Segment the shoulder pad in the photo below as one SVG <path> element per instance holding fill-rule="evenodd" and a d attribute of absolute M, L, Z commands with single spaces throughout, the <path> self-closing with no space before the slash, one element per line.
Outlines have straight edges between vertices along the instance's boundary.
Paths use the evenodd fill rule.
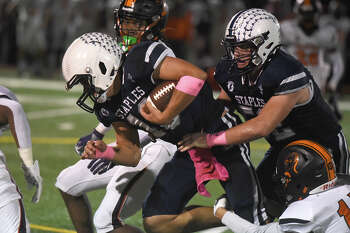
<path fill-rule="evenodd" d="M 134 56 L 141 57 L 142 57 L 144 62 L 147 63 L 152 64 L 153 68 L 155 69 L 159 64 L 166 56 L 175 57 L 175 56 L 172 50 L 162 42 L 159 41 L 155 42 L 150 41 L 146 41 L 140 43 L 132 48 L 128 53 L 128 57 L 134 60 Z"/>
<path fill-rule="evenodd" d="M 303 200 L 297 201 L 290 204 L 288 207 L 279 218 L 279 223 L 281 224 L 296 223 L 307 223 L 312 221 L 313 219 L 312 204 L 305 199 Z"/>
<path fill-rule="evenodd" d="M 263 86 L 268 87 L 272 87 L 276 88 L 276 92 L 283 92 L 287 90 L 298 88 L 307 84 L 308 84 L 310 77 L 309 73 L 302 64 L 293 57 L 280 49 L 267 66 L 265 70 L 263 71 L 262 76 L 264 76 L 264 81 Z"/>

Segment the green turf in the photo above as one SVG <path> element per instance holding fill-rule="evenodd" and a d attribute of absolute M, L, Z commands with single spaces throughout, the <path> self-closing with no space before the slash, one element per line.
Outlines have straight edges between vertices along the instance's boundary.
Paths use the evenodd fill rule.
<path fill-rule="evenodd" d="M 0 148 L 6 155 L 8 166 L 18 185 L 24 196 L 24 202 L 26 211 L 31 224 L 41 225 L 45 226 L 70 230 L 74 229 L 67 213 L 63 202 L 58 192 L 54 186 L 56 177 L 62 169 L 76 162 L 80 158 L 74 153 L 73 146 L 74 142 L 81 136 L 86 134 L 95 126 L 97 122 L 93 114 L 85 113 L 76 106 L 70 103 L 66 106 L 61 104 L 55 104 L 55 99 L 60 100 L 69 97 L 76 97 L 77 93 L 66 93 L 62 87 L 62 91 L 56 90 L 50 91 L 32 88 L 28 89 L 24 87 L 14 87 L 10 88 L 19 96 L 25 96 L 27 95 L 39 97 L 39 101 L 34 102 L 26 101 L 23 104 L 25 110 L 29 115 L 34 112 L 51 109 L 71 108 L 73 113 L 78 111 L 78 114 L 68 115 L 69 116 L 44 117 L 37 119 L 30 119 L 31 131 L 33 139 L 33 149 L 35 157 L 40 161 L 41 174 L 44 179 L 44 187 L 42 197 L 39 204 L 33 204 L 30 202 L 33 191 L 27 191 L 16 147 L 14 143 L 2 142 Z M 197 204 L 212 205 L 215 199 L 223 192 L 218 182 L 210 182 L 207 186 L 212 195 L 212 198 L 207 198 L 196 195 L 191 202 L 191 204 Z M 261 159 L 267 146 L 264 140 L 259 140 L 251 144 L 253 164 L 257 164 Z M 104 194 L 104 190 L 92 192 L 88 195 L 94 211 L 97 207 Z M 343 124 L 345 135 L 350 135 L 350 112 L 344 112 L 344 118 L 341 123 Z M 139 211 L 136 215 L 126 220 L 127 223 L 142 227 L 142 221 L 141 214 Z M 69 138 L 71 142 L 67 144 L 62 144 L 60 138 Z M 54 139 L 54 144 L 45 143 L 45 138 Z M 111 140 L 114 134 L 110 133 L 106 137 Z M 45 232 L 41 230 L 32 229 L 32 232 Z M 44 101 L 49 99 L 54 99 L 49 104 Z M 3 137 L 9 137 L 10 133 L 5 133 Z"/>

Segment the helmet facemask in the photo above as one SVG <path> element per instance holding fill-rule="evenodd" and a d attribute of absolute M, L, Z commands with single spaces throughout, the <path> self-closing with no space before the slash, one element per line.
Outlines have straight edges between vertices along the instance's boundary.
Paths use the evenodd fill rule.
<path fill-rule="evenodd" d="M 83 86 L 83 92 L 76 102 L 76 104 L 84 110 L 90 113 L 93 113 L 95 104 L 99 98 L 104 92 L 105 91 L 100 88 L 98 88 L 93 85 L 93 78 L 91 74 L 75 74 L 70 81 L 66 83 L 66 90 L 70 90 L 73 86 L 80 84 Z"/>
<path fill-rule="evenodd" d="M 234 39 L 226 39 L 222 40 L 221 45 L 223 45 L 226 51 L 226 55 L 223 59 L 231 60 L 233 67 L 237 70 L 240 75 L 248 74 L 255 70 L 262 64 L 262 60 L 259 56 L 257 52 L 264 41 L 264 35 L 269 33 L 264 33 L 263 35 L 253 38 L 249 40 L 238 42 Z M 246 53 L 240 55 L 235 55 L 235 50 L 239 50 L 247 51 Z M 249 64 L 240 67 L 239 63 L 245 63 L 249 60 Z M 249 53 L 247 50 L 250 50 Z"/>

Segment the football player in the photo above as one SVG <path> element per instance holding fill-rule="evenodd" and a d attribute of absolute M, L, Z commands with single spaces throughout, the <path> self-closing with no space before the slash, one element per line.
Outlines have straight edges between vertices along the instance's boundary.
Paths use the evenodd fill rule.
<path fill-rule="evenodd" d="M 141 232 L 135 227 L 123 223 L 123 220 L 133 215 L 142 208 L 142 203 L 161 168 L 165 163 L 169 161 L 176 150 L 176 146 L 158 139 L 154 144 L 145 132 L 139 131 L 141 144 L 146 144 L 142 149 L 142 154 L 141 159 L 136 167 L 129 167 L 117 165 L 106 159 L 80 160 L 73 165 L 66 168 L 59 174 L 55 185 L 60 191 L 77 232 L 94 232 L 92 224 L 98 233 L 107 232 Z M 106 192 L 104 197 L 92 219 L 90 205 L 86 193 L 94 190 L 106 188 Z M 76 147 L 81 148 L 89 140 L 95 140 L 102 139 L 104 135 L 110 128 L 104 128 L 103 124 L 99 124 L 93 132 L 79 140 Z M 80 156 L 83 150 L 77 150 Z M 117 144 L 113 143 L 108 146 L 114 146 Z M 98 130 L 104 132 L 99 134 Z"/>
<path fill-rule="evenodd" d="M 102 158 L 93 160 L 81 160 L 60 172 L 55 185 L 60 191 L 77 232 L 94 232 L 92 221 L 98 233 L 107 232 L 141 232 L 137 228 L 124 224 L 122 220 L 134 214 L 141 209 L 143 201 L 161 168 L 172 156 L 176 150 L 176 146 L 160 140 L 153 143 L 145 132 L 139 131 L 140 141 L 142 152 L 140 160 L 136 167 L 128 167 L 115 164 L 108 160 Z M 112 83 L 115 76 L 115 71 L 118 67 L 122 56 L 122 52 L 114 38 L 102 33 L 86 33 L 75 40 L 66 52 L 62 64 L 64 77 L 69 81 L 73 77 L 80 77 L 81 81 L 88 82 L 101 92 L 105 91 Z M 110 128 L 100 123 L 89 135 L 80 138 L 75 147 L 77 154 L 82 155 L 86 143 L 90 140 L 102 140 L 105 134 Z M 90 207 L 86 193 L 90 191 L 105 188 L 106 193 L 92 220 Z M 90 89 L 85 89 L 84 94 L 78 99 L 77 104 L 87 111 L 92 111 L 91 106 L 84 102 L 88 96 Z M 115 146 L 115 143 L 110 145 Z"/>
<path fill-rule="evenodd" d="M 216 68 L 215 78 L 221 87 L 222 91 L 219 98 L 231 100 L 246 120 L 243 124 L 217 134 L 211 134 L 199 133 L 186 136 L 180 143 L 179 150 L 184 151 L 194 146 L 207 148 L 214 145 L 229 145 L 252 141 L 264 136 L 271 146 L 264 158 L 256 169 L 265 195 L 270 199 L 278 200 L 275 194 L 272 176 L 279 151 L 290 142 L 297 139 L 308 139 L 320 143 L 332 152 L 337 169 L 341 173 L 349 173 L 349 154 L 346 140 L 334 114 L 322 97 L 320 90 L 309 71 L 296 59 L 280 49 L 280 26 L 275 16 L 263 9 L 246 9 L 233 16 L 227 26 L 223 43 L 227 53 L 219 62 Z M 278 216 L 278 212 L 272 213 L 270 208 L 271 215 Z"/>
<path fill-rule="evenodd" d="M 336 99 L 337 93 L 337 86 L 342 77 L 344 70 L 344 63 L 340 47 L 340 42 L 337 31 L 334 25 L 331 24 L 319 25 L 322 7 L 321 2 L 314 0 L 306 0 L 301 2 L 296 1 L 296 9 L 297 17 L 292 19 L 286 20 L 281 23 L 281 34 L 282 44 L 286 46 L 287 51 L 298 59 L 310 71 L 314 78 L 322 93 L 325 95 L 328 90 L 330 93 L 330 99 L 329 103 L 333 109 L 338 119 L 341 119 L 341 114 L 338 108 Z"/>
<path fill-rule="evenodd" d="M 25 113 L 21 105 L 15 95 L 8 89 L 0 85 L 0 135 L 4 131 L 10 128 L 12 135 L 17 146 L 19 155 L 22 161 L 22 166 L 27 184 L 28 188 L 36 188 L 35 192 L 32 198 L 32 203 L 38 203 L 40 199 L 42 191 L 42 178 L 40 175 L 39 161 L 33 159 L 30 127 Z M 6 165 L 6 157 L 0 149 L 0 227 L 0 233 L 30 232 L 29 223 L 25 213 L 21 194 L 10 173 Z"/>
<path fill-rule="evenodd" d="M 175 57 L 172 51 L 154 35 L 159 35 L 162 28 L 158 23 L 162 23 L 166 8 L 164 1 L 153 1 L 141 0 L 139 1 L 122 1 L 116 15 L 116 27 L 125 45 L 129 45 L 129 39 L 133 37 L 136 42 L 128 52 L 115 80 L 113 85 L 107 91 L 107 101 L 98 104 L 99 98 L 95 99 L 95 104 L 93 109 L 99 120 L 107 126 L 111 124 L 116 132 L 117 147 L 109 147 L 101 140 L 88 142 L 83 153 L 83 158 L 93 158 L 100 157 L 112 160 L 116 163 L 128 166 L 136 166 L 140 158 L 140 149 L 136 127 L 143 129 L 153 135 L 154 138 L 159 138 L 174 144 L 178 142 L 185 134 L 200 130 L 213 133 L 239 124 L 240 120 L 233 112 L 213 100 L 212 91 L 204 81 L 206 73 L 193 65 L 181 59 Z M 197 192 L 197 187 L 194 164 L 189 154 L 185 152 L 175 154 L 172 160 L 162 168 L 145 202 L 143 209 L 144 225 L 147 232 L 183 232 L 195 231 L 209 227 L 221 225 L 220 221 L 213 215 L 211 207 L 201 207 L 184 210 L 185 205 Z M 265 222 L 266 216 L 262 205 L 262 200 L 256 180 L 255 171 L 249 159 L 249 145 L 245 144 L 225 147 L 220 146 L 206 152 L 215 154 L 210 159 L 223 165 L 230 177 L 222 182 L 224 188 L 228 193 L 229 199 L 237 209 L 240 215 L 249 221 L 258 223 Z M 163 125 L 153 124 L 141 116 L 141 112 L 146 113 L 149 106 L 144 104 L 150 92 L 159 84 L 161 80 L 175 80 L 177 84 L 167 108 L 156 117 Z M 77 84 L 76 77 L 66 76 L 67 85 Z M 89 85 L 86 90 L 96 91 L 94 85 Z M 108 96 L 110 89 L 114 89 L 114 95 Z M 182 105 L 181 100 L 189 101 Z M 180 103 L 180 107 L 173 107 Z"/>
<path fill-rule="evenodd" d="M 280 152 L 277 164 L 277 170 L 276 177 L 282 186 L 283 194 L 283 199 L 286 199 L 287 208 L 279 218 L 279 221 L 262 226 L 258 226 L 248 222 L 237 215 L 232 211 L 227 210 L 226 207 L 229 203 L 225 197 L 218 199 L 214 207 L 214 214 L 220 218 L 224 224 L 228 226 L 234 233 L 256 233 L 260 232 L 269 233 L 297 232 L 350 233 L 350 214 L 349 210 L 350 200 L 350 179 L 349 175 L 341 174 L 336 175 L 334 162 L 331 153 L 317 143 L 307 140 L 299 140 L 289 144 Z"/>
<path fill-rule="evenodd" d="M 122 166 L 102 158 L 92 160 L 81 160 L 61 172 L 57 178 L 56 186 L 60 191 L 77 232 L 93 232 L 91 212 L 86 193 L 90 191 L 107 187 L 105 196 L 94 216 L 93 222 L 97 232 L 140 232 L 134 227 L 123 224 L 122 220 L 136 213 L 141 207 L 142 203 L 161 168 L 172 156 L 176 150 L 176 146 L 158 139 L 155 143 L 150 143 L 151 139 L 142 131 L 138 131 L 142 150 L 141 158 L 136 167 Z M 117 43 L 112 37 L 101 33 L 87 33 L 80 37 L 67 49 L 63 61 L 63 69 L 64 77 L 71 77 L 82 76 L 80 81 L 87 82 L 94 86 L 95 90 L 105 91 L 114 77 L 110 75 L 114 68 L 118 67 L 121 56 Z M 100 123 L 89 135 L 80 138 L 75 147 L 76 151 L 80 156 L 83 152 L 85 144 L 90 140 L 101 140 L 110 128 Z M 89 97 L 90 89 L 85 85 L 86 89 L 76 103 L 87 111 L 94 110 L 84 101 Z M 114 144 L 108 146 L 115 146 Z"/>

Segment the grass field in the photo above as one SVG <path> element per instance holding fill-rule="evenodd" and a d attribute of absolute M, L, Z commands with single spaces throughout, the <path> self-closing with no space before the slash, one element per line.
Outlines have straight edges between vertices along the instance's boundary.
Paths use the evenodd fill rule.
<path fill-rule="evenodd" d="M 88 114 L 75 105 L 75 100 L 78 95 L 77 91 L 67 93 L 64 88 L 64 81 L 42 81 L 26 79 L 6 78 L 0 78 L 0 84 L 8 87 L 16 94 L 24 107 L 30 122 L 33 145 L 33 151 L 35 156 L 40 162 L 41 174 L 44 180 L 43 193 L 39 204 L 33 204 L 30 202 L 33 191 L 27 191 L 22 171 L 20 167 L 20 161 L 16 147 L 9 132 L 5 133 L 0 139 L 0 148 L 6 156 L 8 165 L 11 172 L 24 196 L 24 202 L 27 215 L 31 224 L 32 232 L 74 232 L 74 229 L 58 191 L 54 187 L 56 177 L 62 169 L 76 162 L 79 158 L 74 151 L 73 146 L 79 137 L 88 133 L 94 128 L 97 122 L 93 114 Z M 216 197 L 223 192 L 216 182 L 210 182 L 207 186 L 212 195 L 212 198 L 206 198 L 199 196 L 195 196 L 190 204 L 199 204 L 212 205 Z M 251 143 L 253 163 L 258 163 L 267 148 L 267 144 L 262 140 Z M 345 136 L 350 137 L 350 112 L 347 102 L 342 102 L 341 106 L 344 114 L 344 118 L 341 123 L 344 128 Z M 88 195 L 94 211 L 96 209 L 104 194 L 104 190 L 91 192 Z M 141 212 L 126 220 L 126 222 L 133 225 L 142 226 Z M 113 136 L 111 133 L 106 136 L 108 142 L 113 140 Z"/>

